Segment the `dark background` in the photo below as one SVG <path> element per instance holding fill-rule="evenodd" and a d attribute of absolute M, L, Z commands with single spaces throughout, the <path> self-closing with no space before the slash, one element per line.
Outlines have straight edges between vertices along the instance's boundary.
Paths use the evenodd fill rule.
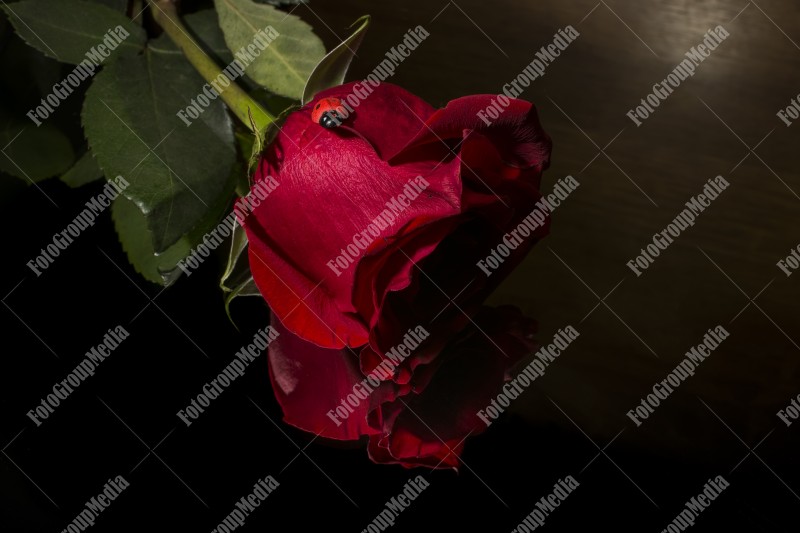
<path fill-rule="evenodd" d="M 468 440 L 461 472 L 414 470 L 371 464 L 362 448 L 326 444 L 284 424 L 271 390 L 263 356 L 188 429 L 175 415 L 269 319 L 266 306 L 255 298 L 233 303 L 238 330 L 227 321 L 217 284 L 219 265 L 206 265 L 165 292 L 137 277 L 120 249 L 107 214 L 37 279 L 25 265 L 53 233 L 64 228 L 100 185 L 72 190 L 54 179 L 40 184 L 57 208 L 38 190 L 4 176 L 1 206 L 3 269 L 0 506 L 1 531 L 61 531 L 109 479 L 121 474 L 132 484 L 99 518 L 94 530 L 211 531 L 260 478 L 272 473 L 282 485 L 246 523 L 246 531 L 361 531 L 412 476 L 422 473 L 432 484 L 397 520 L 397 531 L 511 531 L 560 478 L 573 474 L 581 485 L 547 521 L 548 530 L 661 531 L 709 479 L 721 474 L 732 484 L 697 520 L 696 531 L 796 531 L 800 506 L 799 425 L 785 426 L 774 414 L 800 392 L 799 273 L 787 278 L 774 264 L 799 243 L 800 185 L 796 156 L 800 125 L 786 127 L 776 116 L 800 91 L 800 5 L 783 0 L 680 1 L 413 1 L 388 3 L 316 0 L 294 12 L 313 25 L 329 49 L 347 35 L 347 26 L 361 14 L 373 14 L 373 24 L 348 78 L 365 77 L 409 28 L 421 24 L 432 34 L 391 79 L 437 106 L 463 94 L 500 92 L 566 24 L 582 34 L 522 96 L 538 105 L 543 125 L 554 139 L 553 165 L 545 175 L 544 189 L 571 173 L 582 185 L 554 214 L 551 232 L 491 300 L 516 304 L 540 322 L 539 340 L 546 343 L 557 329 L 572 323 L 582 335 L 486 434 Z M 131 331 L 131 337 L 39 428 L 24 415 L 117 323 Z M 664 228 L 708 179 L 721 174 L 731 185 L 639 279 L 625 266 L 654 233 Z M 639 429 L 624 415 L 718 323 L 732 335 Z M 640 128 L 624 116 L 718 23 L 732 34 Z M 64 119 L 76 118 L 77 108 L 59 110 Z"/>

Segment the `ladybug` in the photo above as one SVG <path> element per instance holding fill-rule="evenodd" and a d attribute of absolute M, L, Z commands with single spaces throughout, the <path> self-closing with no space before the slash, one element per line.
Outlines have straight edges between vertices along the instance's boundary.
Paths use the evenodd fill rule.
<path fill-rule="evenodd" d="M 341 125 L 347 113 L 342 104 L 341 100 L 333 97 L 320 99 L 312 110 L 311 119 L 316 123 L 327 129 L 335 128 Z"/>

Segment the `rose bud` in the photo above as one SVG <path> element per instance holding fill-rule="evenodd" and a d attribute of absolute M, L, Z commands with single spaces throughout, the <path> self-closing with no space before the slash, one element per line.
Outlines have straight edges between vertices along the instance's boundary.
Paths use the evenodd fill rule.
<path fill-rule="evenodd" d="M 491 125 L 478 116 L 497 95 L 475 95 L 457 99 L 438 110 L 403 89 L 385 82 L 375 87 L 350 83 L 324 91 L 289 117 L 261 157 L 254 182 L 270 179 L 279 185 L 245 220 L 253 278 L 285 334 L 276 340 L 270 354 L 271 373 L 280 390 L 305 386 L 302 381 L 341 380 L 336 389 L 344 392 L 350 379 L 369 376 L 386 358 L 385 354 L 400 344 L 408 333 L 421 326 L 429 335 L 385 377 L 389 392 L 375 396 L 396 406 L 389 416 L 383 408 L 355 426 L 337 426 L 325 413 L 336 406 L 337 399 L 319 397 L 321 411 L 331 427 L 324 436 L 348 440 L 376 431 L 391 432 L 392 424 L 402 421 L 394 398 L 425 388 L 443 362 L 439 360 L 473 322 L 486 297 L 523 259 L 534 244 L 546 234 L 549 223 L 521 225 L 540 198 L 541 173 L 548 167 L 552 141 L 541 127 L 533 104 L 512 99 Z M 442 454 L 419 451 L 427 461 L 406 460 L 415 454 L 379 439 L 370 441 L 370 453 L 374 460 L 428 465 Z M 321 363 L 316 371 L 303 357 L 310 347 L 318 347 L 317 356 L 354 357 L 340 373 Z M 514 230 L 515 247 L 488 272 L 477 265 Z M 319 425 L 303 423 L 301 414 L 289 416 L 292 394 L 285 394 L 282 403 L 288 422 L 313 432 L 323 431 Z M 291 361 L 304 368 L 299 375 Z"/>

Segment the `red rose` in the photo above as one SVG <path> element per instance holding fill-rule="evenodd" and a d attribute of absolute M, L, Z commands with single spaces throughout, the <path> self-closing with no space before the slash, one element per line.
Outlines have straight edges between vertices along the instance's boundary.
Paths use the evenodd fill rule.
<path fill-rule="evenodd" d="M 350 83 L 321 92 L 312 102 L 290 115 L 263 155 L 255 179 L 257 183 L 271 176 L 279 183 L 267 199 L 245 220 L 253 278 L 279 322 L 299 339 L 281 336 L 270 359 L 274 381 L 280 385 L 283 373 L 292 374 L 290 346 L 304 353 L 309 342 L 333 358 L 341 358 L 347 347 L 358 354 L 358 370 L 364 377 L 377 368 L 386 352 L 399 345 L 408 331 L 422 325 L 430 337 L 403 360 L 390 379 L 401 392 L 424 387 L 451 337 L 467 326 L 487 296 L 547 231 L 546 224 L 533 231 L 489 277 L 475 264 L 484 258 L 528 215 L 540 197 L 541 172 L 549 165 L 551 141 L 541 127 L 533 104 L 512 99 L 490 126 L 477 116 L 498 97 L 490 95 L 463 96 L 438 110 L 399 87 L 383 83 L 369 93 L 339 127 L 326 129 L 311 120 L 311 111 L 322 97 L 352 102 L 366 94 Z M 286 419 L 293 424 L 334 438 L 351 439 L 368 433 L 366 420 L 324 430 L 303 423 L 299 414 Z M 373 459 L 385 460 L 372 445 Z M 314 380 L 305 366 L 303 378 Z M 286 414 L 293 408 L 282 401 Z M 348 388 L 342 376 L 341 393 Z"/>

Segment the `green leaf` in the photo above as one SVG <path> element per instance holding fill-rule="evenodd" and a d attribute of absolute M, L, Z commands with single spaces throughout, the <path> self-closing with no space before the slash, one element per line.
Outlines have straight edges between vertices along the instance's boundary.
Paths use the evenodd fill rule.
<path fill-rule="evenodd" d="M 83 112 L 83 124 L 89 144 L 106 176 L 122 175 L 131 184 L 123 193 L 134 202 L 146 217 L 155 253 L 163 253 L 207 218 L 222 196 L 232 194 L 231 177 L 236 155 L 232 121 L 220 99 L 211 102 L 202 114 L 188 126 L 176 113 L 186 107 L 200 93 L 205 82 L 183 57 L 161 52 L 147 49 L 144 55 L 120 60 L 106 67 L 96 77 L 87 94 Z"/>
<path fill-rule="evenodd" d="M 363 40 L 370 23 L 370 16 L 366 15 L 355 21 L 351 27 L 359 25 L 352 34 L 324 57 L 313 70 L 305 86 L 301 103 L 305 104 L 312 100 L 316 94 L 326 89 L 339 85 L 343 83 L 351 62 Z"/>
<path fill-rule="evenodd" d="M 247 237 L 244 228 L 237 222 L 233 229 L 231 236 L 231 243 L 228 255 L 227 264 L 220 280 L 220 288 L 227 292 L 232 291 L 237 284 L 241 281 L 243 270 L 249 275 L 249 266 L 246 253 L 245 253 L 248 243 Z"/>
<path fill-rule="evenodd" d="M 137 54 L 143 49 L 146 38 L 144 30 L 121 13 L 109 7 L 83 0 L 23 0 L 12 4 L 3 3 L 2 7 L 6 12 L 16 31 L 28 44 L 48 56 L 66 63 L 78 64 L 86 58 L 86 54 L 95 47 L 101 51 L 101 45 L 110 48 L 112 44 L 117 47 L 101 63 L 108 63 L 116 59 Z M 123 34 L 118 31 L 119 26 L 130 35 L 123 39 Z"/>
<path fill-rule="evenodd" d="M 92 155 L 91 151 L 87 151 L 75 164 L 75 165 L 60 177 L 60 180 L 72 188 L 77 188 L 99 179 L 103 177 L 103 173 Z"/>
<path fill-rule="evenodd" d="M 228 318 L 233 322 L 230 311 L 230 305 L 235 298 L 242 296 L 262 296 L 256 285 L 250 270 L 247 248 L 248 243 L 245 230 L 237 223 L 232 233 L 227 265 L 220 281 L 220 287 L 225 293 L 225 308 Z"/>
<path fill-rule="evenodd" d="M 213 9 L 206 9 L 182 17 L 185 26 L 189 28 L 191 36 L 202 45 L 204 49 L 222 68 L 233 60 L 233 55 L 228 48 L 223 34 L 219 26 L 217 15 Z M 159 38 L 148 44 L 149 49 L 163 54 L 184 55 L 171 39 L 163 39 Z"/>
<path fill-rule="evenodd" d="M 0 170 L 24 180 L 35 182 L 60 174 L 67 170 L 74 161 L 74 154 L 72 146 L 69 140 L 61 131 L 46 123 L 38 127 L 29 122 L 0 115 Z"/>
<path fill-rule="evenodd" d="M 262 130 L 258 131 L 250 136 L 249 142 L 239 141 L 243 156 L 249 153 L 245 150 L 250 147 L 249 157 L 247 166 L 248 186 L 248 191 L 251 184 L 248 179 L 256 170 L 262 154 L 266 146 L 272 143 L 276 136 L 281 131 L 281 127 L 289 115 L 300 107 L 295 104 L 284 109 L 275 119 L 275 120 Z M 254 131 L 256 128 L 255 123 L 251 121 Z"/>
<path fill-rule="evenodd" d="M 234 53 L 252 44 L 257 33 L 271 26 L 277 31 L 278 35 L 245 69 L 248 76 L 274 93 L 300 100 L 302 96 L 306 82 L 314 68 L 325 54 L 324 44 L 313 32 L 311 26 L 304 22 L 297 16 L 285 13 L 269 5 L 255 3 L 251 0 L 215 0 L 219 23 L 228 46 Z"/>
<path fill-rule="evenodd" d="M 215 9 L 205 9 L 182 17 L 183 24 L 189 29 L 189 33 L 194 40 L 202 45 L 203 50 L 223 69 L 232 62 L 234 57 L 228 47 L 223 33 L 220 27 Z M 256 93 L 260 91 L 266 94 L 263 98 L 258 94 L 250 94 L 263 103 L 266 98 L 273 99 L 280 98 L 268 92 L 246 75 L 234 81 L 247 91 Z M 171 39 L 157 39 L 147 44 L 150 49 L 163 54 L 184 55 Z M 289 104 L 286 104 L 276 112 L 270 108 L 271 113 L 277 114 Z"/>
<path fill-rule="evenodd" d="M 203 241 L 203 237 L 218 225 L 229 212 L 235 179 L 242 171 L 240 165 L 236 165 L 226 185 L 226 189 L 201 223 L 162 253 L 155 253 L 152 243 L 152 235 L 147 226 L 147 219 L 134 203 L 123 196 L 117 198 L 112 207 L 112 217 L 121 245 L 134 269 L 146 279 L 164 286 L 169 286 L 179 278 L 183 272 L 177 265 L 180 261 L 188 256 L 197 245 Z"/>
<path fill-rule="evenodd" d="M 258 140 L 259 136 L 254 134 L 249 131 L 237 131 L 235 134 L 239 148 L 239 152 L 242 158 L 246 163 L 246 171 L 244 171 L 237 181 L 236 190 L 237 195 L 241 197 L 245 196 L 250 191 L 250 177 L 253 171 L 253 154 L 255 150 L 255 144 Z"/>
<path fill-rule="evenodd" d="M 112 217 L 121 245 L 134 269 L 147 280 L 165 286 L 171 285 L 182 273 L 178 266 L 179 261 L 188 256 L 191 250 L 191 244 L 187 238 L 183 238 L 159 255 L 155 254 L 152 244 L 152 238 L 147 227 L 147 223 L 144 215 L 134 203 L 123 196 L 119 196 L 112 204 Z"/>
<path fill-rule="evenodd" d="M 230 306 L 234 299 L 245 296 L 255 296 L 262 297 L 262 296 L 251 274 L 251 276 L 237 286 L 230 292 L 225 295 L 225 307 L 226 313 L 230 321 L 233 323 L 233 321 L 230 310 Z"/>

